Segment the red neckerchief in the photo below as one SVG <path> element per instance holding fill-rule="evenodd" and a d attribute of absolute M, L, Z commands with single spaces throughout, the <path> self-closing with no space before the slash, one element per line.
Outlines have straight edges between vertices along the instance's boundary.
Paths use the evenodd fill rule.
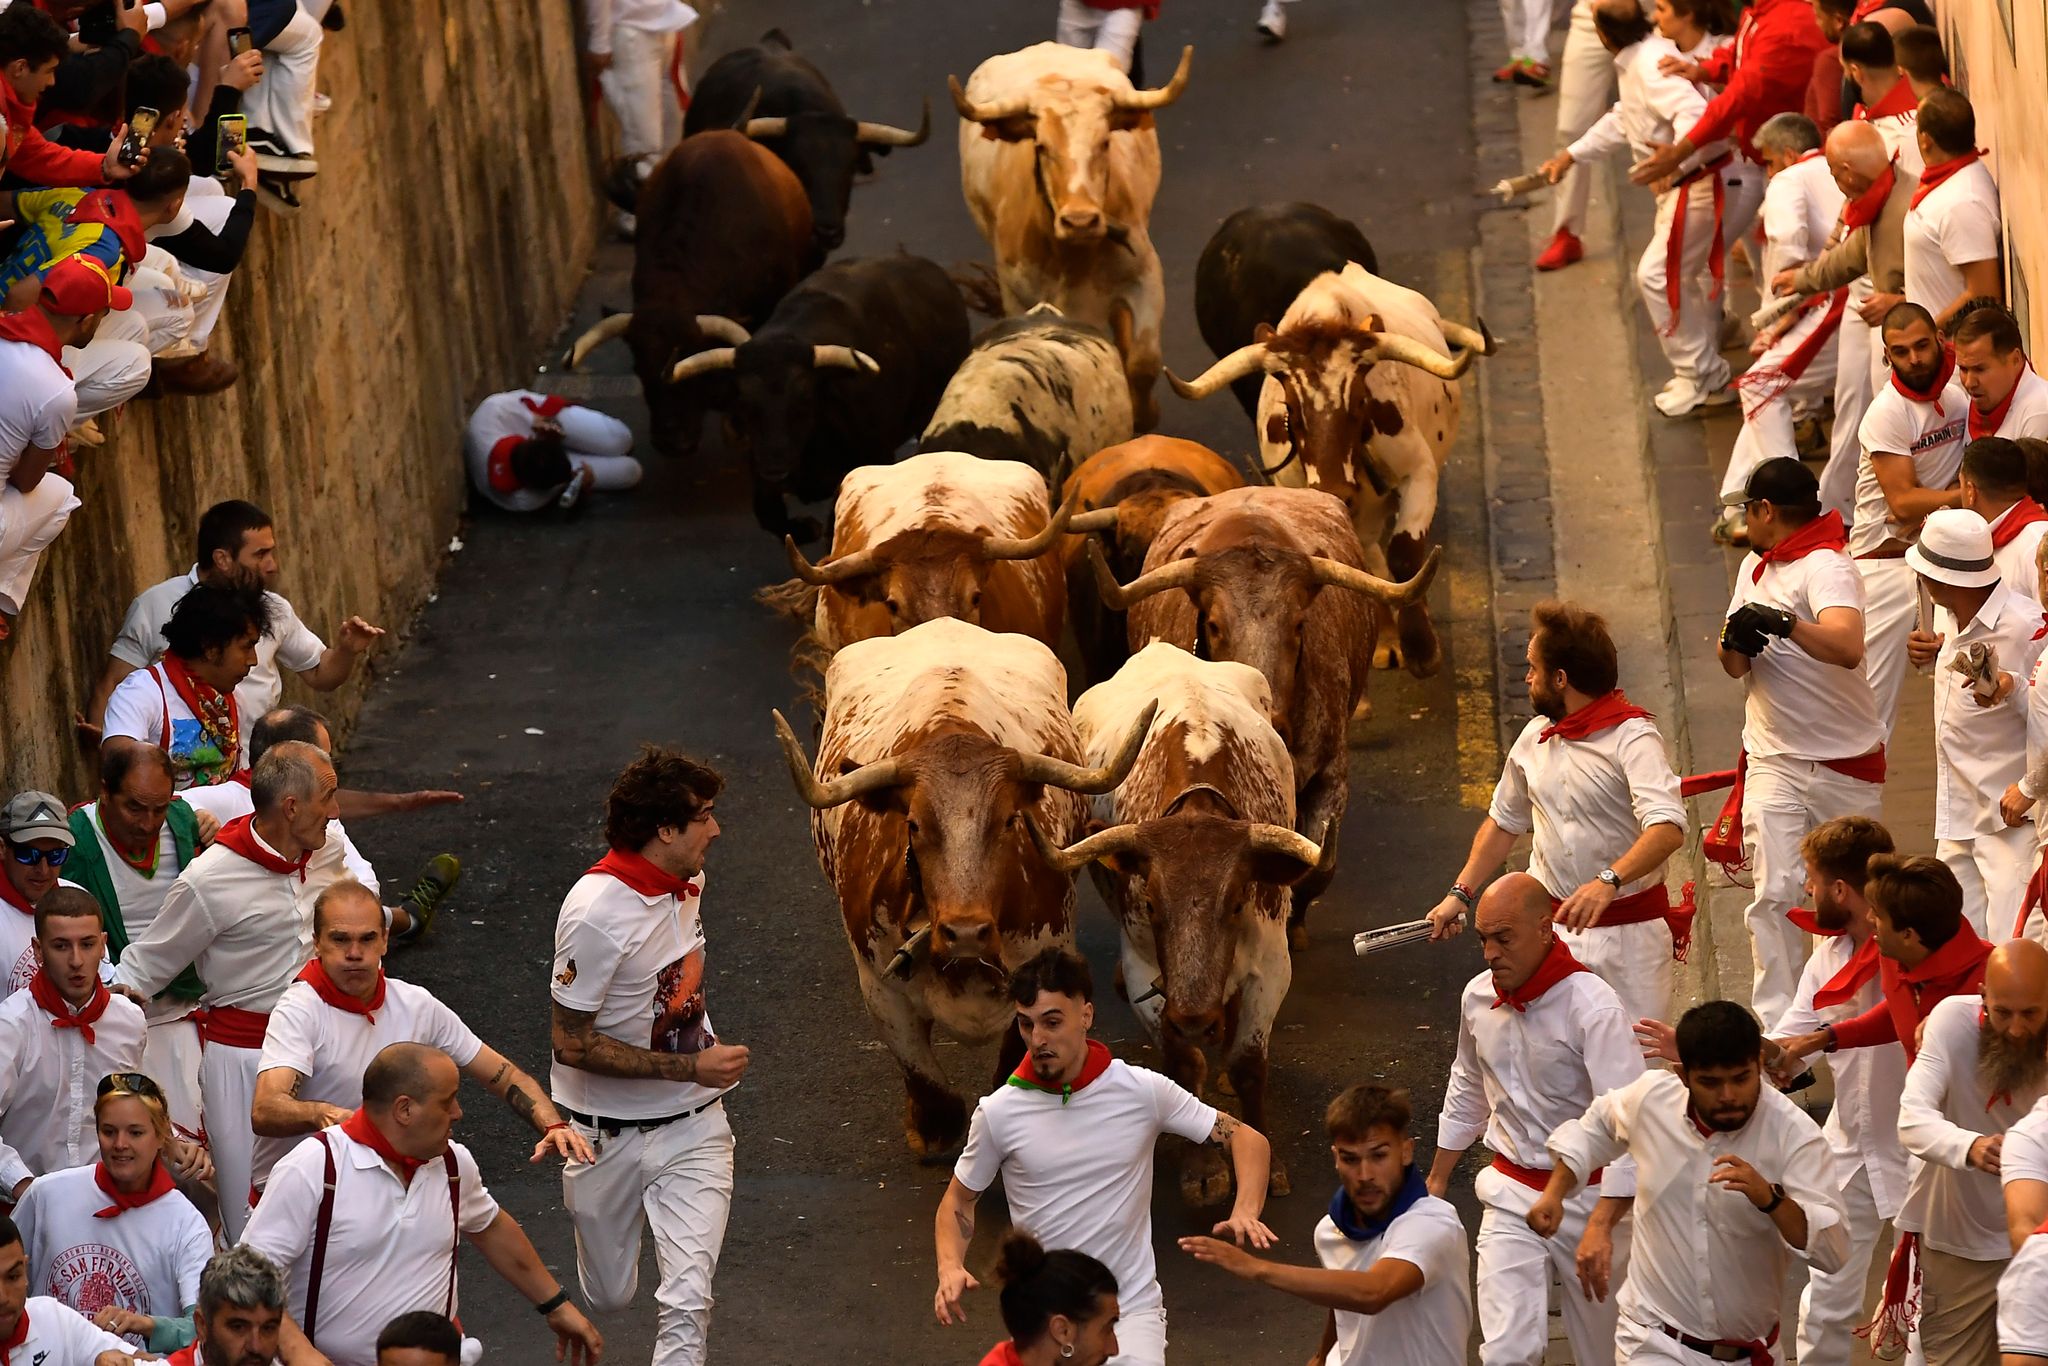
<path fill-rule="evenodd" d="M 240 785 L 253 791 L 251 770 L 241 769 L 232 773 L 223 781 Z"/>
<path fill-rule="evenodd" d="M 1975 149 L 1940 165 L 1925 167 L 1920 175 L 1918 186 L 1911 196 L 1909 208 L 1917 208 L 1924 198 L 1944 182 L 1970 165 L 1979 161 L 1983 154 L 1983 149 Z"/>
<path fill-rule="evenodd" d="M 565 397 L 557 394 L 545 395 L 539 402 L 529 397 L 521 397 L 520 402 L 530 411 L 540 418 L 552 418 L 571 405 Z"/>
<path fill-rule="evenodd" d="M 1933 405 L 1938 416 L 1946 417 L 1941 399 L 1954 373 L 1955 361 L 1952 348 L 1944 344 L 1942 348 L 1942 362 L 1940 370 L 1926 391 L 1916 390 L 1904 382 L 1896 368 L 1891 369 L 1890 381 L 1894 389 L 1903 396 L 1913 401 Z"/>
<path fill-rule="evenodd" d="M 1853 117 L 1862 121 L 1914 112 L 1917 108 L 1918 100 L 1913 96 L 1911 82 L 1901 76 L 1875 106 L 1857 105 Z"/>
<path fill-rule="evenodd" d="M 1106 1045 L 1090 1038 L 1087 1042 L 1083 1065 L 1077 1077 L 1059 1087 L 1055 1087 L 1042 1080 L 1035 1071 L 1028 1052 L 1005 1084 L 1010 1086 L 1060 1094 L 1063 1106 L 1074 1092 L 1084 1089 L 1105 1072 L 1114 1059 Z"/>
<path fill-rule="evenodd" d="M 1685 1111 L 1686 1116 L 1698 1135 L 1703 1139 L 1711 1138 L 1718 1131 L 1700 1118 L 1690 1098 L 1688 1098 Z"/>
<path fill-rule="evenodd" d="M 117 1218 L 122 1212 L 143 1207 L 169 1194 L 175 1189 L 175 1184 L 160 1158 L 154 1165 L 149 1185 L 141 1193 L 133 1194 L 121 1191 L 107 1174 L 104 1162 L 96 1162 L 94 1170 L 95 1184 L 115 1202 L 109 1207 L 96 1211 L 94 1218 L 105 1219 Z"/>
<path fill-rule="evenodd" d="M 613 877 L 644 897 L 675 895 L 680 901 L 699 895 L 700 886 L 692 880 L 680 879 L 663 871 L 639 854 L 632 851 L 613 849 L 587 870 L 587 874 L 601 874 Z"/>
<path fill-rule="evenodd" d="M 0 901 L 23 915 L 34 916 L 34 907 L 8 877 L 4 871 L 0 871 Z"/>
<path fill-rule="evenodd" d="M 1539 745 L 1558 735 L 1570 740 L 1582 740 L 1605 731 L 1633 718 L 1651 718 L 1653 714 L 1630 703 L 1623 690 L 1616 688 L 1543 728 L 1539 735 Z"/>
<path fill-rule="evenodd" d="M 2024 366 L 2007 396 L 1989 411 L 1980 411 L 1974 400 L 1966 406 L 1967 437 L 1973 441 L 1996 434 L 2008 414 L 2027 372 Z"/>
<path fill-rule="evenodd" d="M 383 1008 L 386 996 L 386 978 L 380 966 L 373 993 L 367 1002 L 343 991 L 335 984 L 320 961 L 314 957 L 302 970 L 296 980 L 309 984 L 324 1003 L 339 1010 L 363 1016 L 368 1022 L 375 1025 L 374 1012 Z"/>
<path fill-rule="evenodd" d="M 1993 550 L 2003 548 L 2012 543 L 2026 526 L 2048 521 L 2048 513 L 2032 497 L 2023 497 L 2002 515 L 1991 527 Z"/>
<path fill-rule="evenodd" d="M 979 1366 L 1023 1366 L 1022 1359 L 1017 1350 L 1013 1340 L 1006 1340 L 991 1348 L 980 1361 Z"/>
<path fill-rule="evenodd" d="M 19 312 L 0 315 L 0 340 L 27 343 L 41 350 L 69 376 L 69 372 L 62 364 L 62 346 L 48 317 L 39 307 L 32 306 Z"/>
<path fill-rule="evenodd" d="M 1769 549 L 1756 552 L 1757 564 L 1752 573 L 1752 582 L 1760 582 L 1767 567 L 1775 563 L 1790 563 L 1822 550 L 1842 550 L 1847 546 L 1846 533 L 1840 513 L 1830 510 L 1785 537 Z"/>
<path fill-rule="evenodd" d="M 1550 988 L 1574 973 L 1589 971 L 1573 956 L 1562 937 L 1554 937 L 1549 951 L 1537 970 L 1517 990 L 1498 994 L 1492 1008 L 1496 1009 L 1509 1004 L 1519 1013 L 1546 993 Z"/>
<path fill-rule="evenodd" d="M 1844 1004 L 1850 1000 L 1879 973 L 1881 958 L 1874 934 L 1857 947 L 1842 968 L 1816 990 L 1813 1000 L 1816 1009 L 1826 1009 Z"/>
<path fill-rule="evenodd" d="M 414 1175 L 425 1163 L 399 1153 L 384 1134 L 371 1121 L 364 1110 L 358 1107 L 340 1127 L 344 1134 L 367 1147 L 397 1169 L 403 1183 L 409 1187 Z"/>
<path fill-rule="evenodd" d="M 159 661 L 164 677 L 227 759 L 230 770 L 236 769 L 239 756 L 239 707 L 232 690 L 224 694 L 191 672 L 183 660 L 167 651 Z"/>
<path fill-rule="evenodd" d="M 1840 937 L 1846 930 L 1824 928 L 1819 923 L 1814 911 L 1805 907 L 1793 907 L 1786 912 L 1786 919 L 1796 927 L 1810 935 L 1829 938 Z"/>
<path fill-rule="evenodd" d="M 1845 204 L 1841 215 L 1845 226 L 1851 231 L 1871 225 L 1879 216 L 1894 187 L 1896 179 L 1896 156 L 1886 169 L 1865 192 Z"/>
<path fill-rule="evenodd" d="M 70 225 L 95 224 L 108 228 L 120 242 L 124 259 L 115 280 L 140 264 L 147 247 L 144 230 L 130 196 L 122 191 L 102 188 L 89 192 L 73 206 L 66 217 Z"/>
<path fill-rule="evenodd" d="M 93 994 L 84 1008 L 75 1012 L 49 978 L 45 968 L 39 966 L 28 984 L 35 1004 L 51 1017 L 53 1029 L 77 1028 L 84 1043 L 90 1047 L 96 1043 L 94 1025 L 107 1009 L 112 995 L 103 983 L 95 981 Z"/>
<path fill-rule="evenodd" d="M 515 493 L 521 486 L 519 479 L 512 466 L 512 454 L 527 438 L 511 434 L 494 443 L 487 456 L 487 479 L 492 490 L 502 494 Z"/>
<path fill-rule="evenodd" d="M 260 843 L 253 829 L 253 816 L 242 816 L 222 826 L 216 837 L 215 843 L 228 849 L 269 872 L 285 875 L 296 874 L 302 884 L 305 880 L 309 853 L 301 855 L 296 861 L 286 860 Z"/>
<path fill-rule="evenodd" d="M 11 1353 L 25 1343 L 31 1321 L 25 1304 L 13 1333 L 4 1341 L 0 1341 L 0 1366 L 11 1366 Z M 11 90 L 4 79 L 0 79 L 0 91 Z"/>

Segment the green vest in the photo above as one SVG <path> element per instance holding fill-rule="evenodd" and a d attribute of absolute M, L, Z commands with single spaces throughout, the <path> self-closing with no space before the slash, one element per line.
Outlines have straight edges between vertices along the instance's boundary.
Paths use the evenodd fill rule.
<path fill-rule="evenodd" d="M 116 964 L 131 941 L 92 814 L 84 806 L 70 812 L 69 823 L 75 839 L 74 849 L 63 870 L 65 879 L 87 889 L 99 903 L 108 940 L 108 954 Z M 196 813 L 182 798 L 173 798 L 167 817 L 177 857 L 177 870 L 158 869 L 156 875 L 174 877 L 191 864 L 198 846 Z M 205 987 L 189 964 L 160 995 L 180 1000 L 198 1001 L 205 995 Z"/>

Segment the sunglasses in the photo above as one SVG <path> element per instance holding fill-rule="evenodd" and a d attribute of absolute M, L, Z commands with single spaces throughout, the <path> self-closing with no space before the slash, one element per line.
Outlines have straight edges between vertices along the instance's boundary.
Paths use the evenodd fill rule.
<path fill-rule="evenodd" d="M 162 1103 L 165 1098 L 160 1086 L 147 1075 L 136 1072 L 116 1072 L 104 1076 L 97 1085 L 96 1098 L 105 1098 L 111 1095 L 133 1095 Z"/>
<path fill-rule="evenodd" d="M 67 847 L 46 850 L 27 845 L 9 845 L 14 861 L 25 866 L 33 867 L 40 863 L 46 863 L 54 869 L 63 867 L 73 851 Z"/>

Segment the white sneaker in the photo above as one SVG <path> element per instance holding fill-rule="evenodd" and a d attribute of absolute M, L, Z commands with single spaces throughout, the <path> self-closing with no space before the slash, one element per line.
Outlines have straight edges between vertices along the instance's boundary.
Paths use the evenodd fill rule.
<path fill-rule="evenodd" d="M 312 99 L 310 105 L 311 114 L 320 115 L 329 111 L 333 105 L 331 99 L 326 93 L 316 93 Z"/>
<path fill-rule="evenodd" d="M 1269 43 L 1277 43 L 1284 39 L 1286 30 L 1286 20 L 1281 0 L 1266 0 L 1256 25 L 1257 29 Z"/>
<path fill-rule="evenodd" d="M 1732 383 L 1725 381 L 1715 389 L 1702 390 L 1689 378 L 1675 376 L 1673 381 L 1653 398 L 1653 404 L 1664 416 L 1675 419 L 1684 417 L 1702 408 L 1725 406 L 1736 402 L 1737 398 Z"/>

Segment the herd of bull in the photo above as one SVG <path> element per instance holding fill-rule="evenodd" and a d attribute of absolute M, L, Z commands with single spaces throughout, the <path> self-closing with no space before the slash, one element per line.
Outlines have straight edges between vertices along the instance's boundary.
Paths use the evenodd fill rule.
<path fill-rule="evenodd" d="M 1046 43 L 991 58 L 950 91 L 958 114 L 963 193 L 996 263 L 1002 320 L 970 341 L 966 281 L 909 253 L 823 263 L 842 238 L 853 182 L 872 154 L 925 141 L 930 110 L 915 132 L 851 119 L 824 77 L 778 32 L 716 61 L 699 80 L 684 139 L 640 188 L 632 311 L 607 318 L 575 343 L 572 365 L 612 337 L 631 346 L 658 449 L 687 456 L 712 410 L 749 463 L 760 524 L 784 536 L 813 643 L 828 656 L 815 764 L 780 712 L 775 725 L 849 934 L 865 1005 L 905 1076 L 909 1146 L 929 1158 L 958 1145 L 969 1114 L 932 1048 L 935 1025 L 971 1045 L 1000 1041 L 999 1079 L 1022 1055 L 1002 969 L 1074 934 L 1076 871 L 1088 868 L 1123 929 L 1118 978 L 1178 1082 L 1199 1093 L 1215 1048 L 1249 1122 L 1263 1130 L 1268 1042 L 1313 899 L 1330 884 L 1348 791 L 1348 741 L 1377 658 L 1428 676 L 1441 657 L 1424 598 L 1441 552 L 1429 546 L 1440 470 L 1460 420 L 1459 378 L 1492 337 L 1442 319 L 1426 297 L 1378 276 L 1372 248 L 1354 224 L 1310 203 L 1248 207 L 1227 218 L 1201 255 L 1194 309 L 1216 363 L 1176 392 L 1196 399 L 1230 388 L 1255 423 L 1258 483 L 1207 447 L 1154 435 L 1165 288 L 1147 226 L 1162 167 L 1154 116 L 1187 88 L 1192 48 L 1163 88 L 1136 89 L 1107 54 Z M 1181 1176 L 1185 1195 L 1203 1203 L 1228 1190 L 1221 1155 L 1199 1147 Z M 800 550 L 825 529 L 787 504 L 836 497 L 829 555 L 815 563 Z M 1073 702 L 1056 650 L 1070 621 L 1092 686 Z"/>

